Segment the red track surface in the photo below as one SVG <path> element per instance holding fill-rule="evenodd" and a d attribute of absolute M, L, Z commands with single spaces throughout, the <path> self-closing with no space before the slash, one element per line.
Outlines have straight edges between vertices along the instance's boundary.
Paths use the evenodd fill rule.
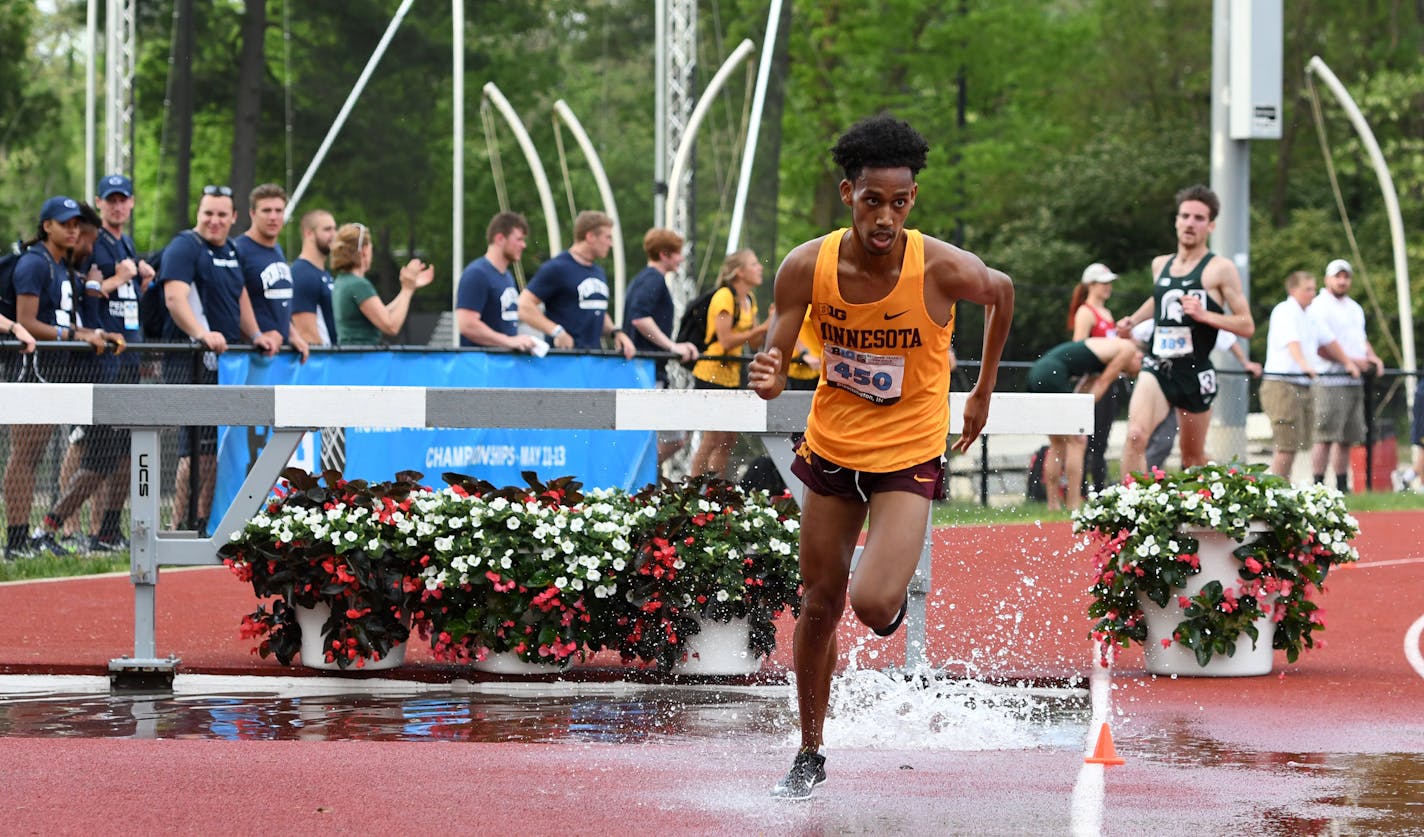
<path fill-rule="evenodd" d="M 8 833 L 296 832 L 631 833 L 1065 833 L 1082 753 L 1039 750 L 998 752 L 844 751 L 831 761 L 832 779 L 809 805 L 774 804 L 764 795 L 787 761 L 788 752 L 734 741 L 676 745 L 490 744 L 76 740 L 0 738 L 0 796 Z M 1409 829 L 1424 819 L 1424 744 L 1424 682 L 1404 659 L 1402 637 L 1424 610 L 1424 545 L 1417 512 L 1362 515 L 1361 565 L 1333 572 L 1327 587 L 1325 644 L 1267 678 L 1161 679 L 1142 675 L 1140 650 L 1124 653 L 1114 670 L 1111 727 L 1126 764 L 1108 772 L 1102 824 L 1107 833 L 1230 832 L 1316 834 L 1345 823 L 1346 830 Z M 1088 558 L 1061 524 L 943 528 L 936 535 L 928 656 L 937 665 L 960 660 L 981 676 L 1061 677 L 1086 673 L 1092 665 L 1084 608 Z M 0 673 L 103 673 L 110 658 L 132 653 L 132 590 L 126 576 L 0 586 Z M 158 588 L 158 650 L 182 658 L 181 673 L 299 674 L 254 656 L 237 634 L 238 618 L 254 606 L 250 590 L 221 569 L 164 573 Z M 396 676 L 437 680 L 468 674 L 434 664 L 427 649 L 415 647 Z M 868 641 L 862 650 L 881 653 L 869 666 L 903 659 L 903 630 L 897 639 Z M 789 622 L 768 670 L 775 676 L 789 664 Z M 858 626 L 846 626 L 841 651 L 865 638 Z"/>

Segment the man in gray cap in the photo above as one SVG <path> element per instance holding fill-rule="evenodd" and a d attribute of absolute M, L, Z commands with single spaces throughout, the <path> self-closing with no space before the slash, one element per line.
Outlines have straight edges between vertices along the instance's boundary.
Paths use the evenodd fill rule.
<path fill-rule="evenodd" d="M 1324 483 L 1327 465 L 1333 465 L 1337 489 L 1349 491 L 1350 446 L 1365 442 L 1363 385 L 1359 374 L 1382 374 L 1383 364 L 1366 337 L 1364 313 L 1360 305 L 1348 296 L 1353 277 L 1353 269 L 1349 262 L 1336 258 L 1327 265 L 1324 278 L 1325 292 L 1317 295 L 1309 307 L 1308 313 L 1319 335 L 1322 346 L 1334 340 L 1342 351 L 1346 362 L 1335 360 L 1323 363 L 1315 392 L 1315 443 L 1312 450 L 1312 473 L 1317 483 Z"/>

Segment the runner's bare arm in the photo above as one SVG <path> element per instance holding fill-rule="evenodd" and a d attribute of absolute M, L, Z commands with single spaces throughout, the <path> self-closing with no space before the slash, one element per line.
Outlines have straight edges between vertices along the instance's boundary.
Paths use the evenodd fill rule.
<path fill-rule="evenodd" d="M 1188 305 L 1187 298 L 1183 300 L 1184 312 L 1199 322 L 1248 338 L 1254 334 L 1255 324 L 1242 288 L 1240 275 L 1234 263 L 1224 258 L 1216 258 L 1209 263 L 1202 279 L 1203 287 L 1220 301 L 1232 313 L 1218 314 Z"/>
<path fill-rule="evenodd" d="M 990 396 L 996 384 L 998 367 L 1012 322 L 1014 306 L 1014 288 L 1011 280 L 1006 274 L 986 266 L 977 256 L 941 243 L 932 244 L 926 240 L 927 280 L 937 285 L 938 295 L 953 300 L 970 302 L 984 306 L 986 321 L 979 376 L 967 399 L 963 415 L 961 434 L 952 447 L 953 451 L 964 452 L 980 434 L 987 419 Z"/>
<path fill-rule="evenodd" d="M 821 239 L 816 239 L 794 248 L 783 261 L 777 273 L 774 286 L 774 310 L 768 325 L 764 350 L 756 354 L 749 365 L 749 385 L 763 399 L 775 398 L 785 387 L 789 362 L 811 298 L 816 260 Z"/>

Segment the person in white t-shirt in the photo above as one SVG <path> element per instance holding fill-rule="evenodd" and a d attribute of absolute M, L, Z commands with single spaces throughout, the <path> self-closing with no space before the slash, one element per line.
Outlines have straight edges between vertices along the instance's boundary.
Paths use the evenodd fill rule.
<path fill-rule="evenodd" d="M 1290 478 L 1297 452 L 1312 447 L 1314 424 L 1314 399 L 1310 388 L 1320 374 L 1322 344 L 1330 345 L 1327 355 L 1343 358 L 1333 337 L 1327 334 L 1323 340 L 1307 310 L 1316 295 L 1316 277 L 1307 271 L 1294 271 L 1285 280 L 1287 298 L 1273 308 L 1268 328 L 1264 375 L 1259 394 L 1262 409 L 1272 421 L 1273 453 L 1270 472 Z"/>
<path fill-rule="evenodd" d="M 1325 292 L 1318 294 L 1307 310 L 1323 344 L 1335 340 L 1344 358 L 1324 363 L 1321 367 L 1322 376 L 1315 390 L 1315 442 L 1312 452 L 1312 473 L 1317 483 L 1324 483 L 1327 465 L 1333 465 L 1337 488 L 1348 492 L 1350 447 L 1365 442 L 1364 397 L 1361 374 L 1379 374 L 1383 372 L 1383 362 L 1375 353 L 1366 335 L 1364 313 L 1360 305 L 1348 296 L 1353 276 L 1353 267 L 1344 259 L 1335 259 L 1327 265 L 1324 278 Z"/>

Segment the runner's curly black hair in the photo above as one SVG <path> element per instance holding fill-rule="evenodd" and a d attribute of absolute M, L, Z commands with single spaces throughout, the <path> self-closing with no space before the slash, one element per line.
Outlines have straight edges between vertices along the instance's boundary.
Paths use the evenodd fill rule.
<path fill-rule="evenodd" d="M 889 114 L 879 114 L 861 120 L 846 131 L 831 149 L 833 161 L 844 170 L 847 180 L 855 181 L 864 168 L 891 168 L 908 167 L 914 176 L 924 168 L 929 147 L 925 138 L 908 123 Z"/>

